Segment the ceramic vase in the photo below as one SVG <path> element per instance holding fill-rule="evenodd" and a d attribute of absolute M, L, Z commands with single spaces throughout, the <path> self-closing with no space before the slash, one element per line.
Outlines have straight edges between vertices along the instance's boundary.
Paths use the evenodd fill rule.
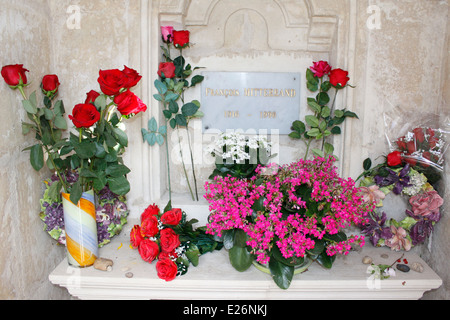
<path fill-rule="evenodd" d="M 97 233 L 96 210 L 94 193 L 92 190 L 84 193 L 76 206 L 70 199 L 70 194 L 62 193 L 66 239 L 67 258 L 69 265 L 76 267 L 87 267 L 93 265 L 98 256 L 98 242 Z"/>

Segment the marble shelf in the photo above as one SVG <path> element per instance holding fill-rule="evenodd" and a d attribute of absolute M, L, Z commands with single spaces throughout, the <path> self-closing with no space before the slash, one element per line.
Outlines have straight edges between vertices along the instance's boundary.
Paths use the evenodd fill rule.
<path fill-rule="evenodd" d="M 129 247 L 129 232 L 133 224 L 131 220 L 120 236 L 116 236 L 111 243 L 100 249 L 100 256 L 114 260 L 113 270 L 109 272 L 97 270 L 91 267 L 81 269 L 70 267 L 65 258 L 48 277 L 53 284 L 66 288 L 72 296 L 81 299 L 165 299 L 188 300 L 281 300 L 322 299 L 420 299 L 424 292 L 440 287 L 443 281 L 417 254 L 406 252 L 404 257 L 410 266 L 413 262 L 419 262 L 426 268 L 422 274 L 412 271 L 405 273 L 396 270 L 396 276 L 385 280 L 373 279 L 367 272 L 367 266 L 361 262 L 363 257 L 367 255 L 371 256 L 376 264 L 391 264 L 403 254 L 399 252 L 394 252 L 387 248 L 375 248 L 368 244 L 359 251 L 354 251 L 346 256 L 339 256 L 330 271 L 315 263 L 304 274 L 295 275 L 288 291 L 279 289 L 268 274 L 263 273 L 252 267 L 244 272 L 238 272 L 230 265 L 227 253 L 224 249 L 203 255 L 197 267 L 191 266 L 187 274 L 170 282 L 166 282 L 158 278 L 155 269 L 155 261 L 151 264 L 144 262 L 140 257 L 138 251 Z M 390 255 L 387 259 L 380 257 L 384 253 Z M 131 279 L 125 276 L 130 272 L 134 275 Z"/>

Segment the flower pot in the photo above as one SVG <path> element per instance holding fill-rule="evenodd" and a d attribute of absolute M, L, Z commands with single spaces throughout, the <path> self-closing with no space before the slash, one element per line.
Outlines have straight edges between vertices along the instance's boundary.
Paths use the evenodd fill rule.
<path fill-rule="evenodd" d="M 66 239 L 67 257 L 69 265 L 77 267 L 85 267 L 93 265 L 98 256 L 98 241 L 97 234 L 96 211 L 94 193 L 92 190 L 83 193 L 81 198 L 77 205 L 71 202 L 70 198 L 70 194 L 62 193 L 64 216 Z"/>
<path fill-rule="evenodd" d="M 294 275 L 297 274 L 299 274 L 305 272 L 314 261 L 311 259 L 307 257 L 305 257 L 303 263 L 294 267 Z M 268 274 L 270 275 L 271 273 L 269 268 L 268 265 L 263 265 L 258 262 L 255 260 L 251 262 L 258 270 Z"/>

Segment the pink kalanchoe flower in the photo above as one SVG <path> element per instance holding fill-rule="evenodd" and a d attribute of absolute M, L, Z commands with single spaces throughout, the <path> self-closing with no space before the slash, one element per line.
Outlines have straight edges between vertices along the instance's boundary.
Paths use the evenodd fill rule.
<path fill-rule="evenodd" d="M 332 68 L 326 61 L 320 61 L 316 62 L 313 62 L 313 66 L 309 68 L 313 71 L 315 77 L 321 78 L 325 75 L 328 75 L 330 72 Z"/>

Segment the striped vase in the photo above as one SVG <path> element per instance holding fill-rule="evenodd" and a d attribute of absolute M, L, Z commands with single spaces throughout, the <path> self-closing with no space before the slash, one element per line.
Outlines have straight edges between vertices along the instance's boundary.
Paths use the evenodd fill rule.
<path fill-rule="evenodd" d="M 93 265 L 98 255 L 98 241 L 97 234 L 96 211 L 94 193 L 92 190 L 83 193 L 78 205 L 73 204 L 70 199 L 70 194 L 62 193 L 66 239 L 67 257 L 69 265 L 77 267 L 85 267 Z"/>

